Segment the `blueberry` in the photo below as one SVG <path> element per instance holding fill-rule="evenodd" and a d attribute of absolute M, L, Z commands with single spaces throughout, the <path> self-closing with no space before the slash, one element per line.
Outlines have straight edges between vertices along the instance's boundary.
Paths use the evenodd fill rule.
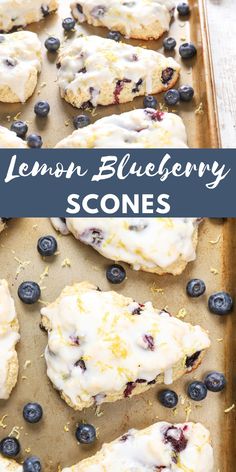
<path fill-rule="evenodd" d="M 206 375 L 204 382 L 208 390 L 214 392 L 219 392 L 223 390 L 225 388 L 226 384 L 226 380 L 224 374 L 219 372 L 213 371 Z"/>
<path fill-rule="evenodd" d="M 52 37 L 48 37 L 45 42 L 44 44 L 46 48 L 49 52 L 56 52 L 60 47 L 60 40 L 58 38 Z"/>
<path fill-rule="evenodd" d="M 27 126 L 26 122 L 19 120 L 13 121 L 10 128 L 11 130 L 16 133 L 18 137 L 23 138 L 24 138 L 28 130 L 28 126 Z"/>
<path fill-rule="evenodd" d="M 20 451 L 20 444 L 16 437 L 7 437 L 3 439 L 2 439 L 0 443 L 0 453 L 1 453 L 5 456 L 10 457 L 14 457 L 18 455 Z"/>
<path fill-rule="evenodd" d="M 195 298 L 200 296 L 203 295 L 206 289 L 205 282 L 200 279 L 192 279 L 187 283 L 186 290 L 187 294 L 191 297 Z"/>
<path fill-rule="evenodd" d="M 23 416 L 25 420 L 26 421 L 30 423 L 38 423 L 41 419 L 43 415 L 43 411 L 41 405 L 37 403 L 29 403 L 25 405 L 23 409 Z"/>
<path fill-rule="evenodd" d="M 228 314 L 232 311 L 233 307 L 233 300 L 231 296 L 226 292 L 221 291 L 223 292 L 218 292 L 211 295 L 208 300 L 208 305 L 210 312 L 215 313 L 213 314 L 223 315 Z"/>
<path fill-rule="evenodd" d="M 23 472 L 41 472 L 42 468 L 41 467 L 40 459 L 39 458 L 35 456 L 31 456 L 26 459 L 23 464 Z"/>
<path fill-rule="evenodd" d="M 76 22 L 72 17 L 68 17 L 63 20 L 62 25 L 63 29 L 68 32 L 74 29 L 74 28 L 76 24 Z"/>
<path fill-rule="evenodd" d="M 52 236 L 45 236 L 40 238 L 39 239 L 37 245 L 38 252 L 43 256 L 50 256 L 54 255 L 57 250 L 57 243 L 56 239 Z"/>
<path fill-rule="evenodd" d="M 18 295 L 22 302 L 26 303 L 27 304 L 32 304 L 36 303 L 39 299 L 41 294 L 41 291 L 39 285 L 35 282 L 29 281 L 28 281 L 21 283 L 21 284 L 18 289 Z"/>
<path fill-rule="evenodd" d="M 174 49 L 175 49 L 176 45 L 177 44 L 175 39 L 171 37 L 166 37 L 168 38 L 165 38 L 163 42 L 163 46 L 165 50 L 170 51 Z"/>
<path fill-rule="evenodd" d="M 109 31 L 108 36 L 107 34 L 107 38 L 113 40 L 117 42 L 120 42 L 121 40 L 121 34 L 119 32 L 115 31 Z"/>
<path fill-rule="evenodd" d="M 35 104 L 34 109 L 35 114 L 39 117 L 47 117 L 49 113 L 50 109 L 50 106 L 48 102 L 46 101 L 40 101 Z"/>
<path fill-rule="evenodd" d="M 167 389 L 165 389 L 159 393 L 159 399 L 162 405 L 168 408 L 175 408 L 178 402 L 178 395 L 174 391 Z"/>
<path fill-rule="evenodd" d="M 144 108 L 156 108 L 158 106 L 158 102 L 156 98 L 150 95 L 149 95 L 145 97 L 143 102 L 144 106 Z"/>
<path fill-rule="evenodd" d="M 194 381 L 188 385 L 188 394 L 191 399 L 195 401 L 200 401 L 204 399 L 207 395 L 207 389 L 206 385 L 202 382 L 198 381 Z"/>
<path fill-rule="evenodd" d="M 164 100 L 167 105 L 171 106 L 175 105 L 179 102 L 180 98 L 180 96 L 178 90 L 174 89 L 169 89 L 164 95 Z"/>
<path fill-rule="evenodd" d="M 177 10 L 180 16 L 185 16 L 189 14 L 190 13 L 190 9 L 188 3 L 184 2 L 182 2 L 177 5 Z"/>
<path fill-rule="evenodd" d="M 193 43 L 183 43 L 179 48 L 179 52 L 180 56 L 184 59 L 189 59 L 193 57 L 197 54 L 197 52 L 196 48 Z"/>
<path fill-rule="evenodd" d="M 41 148 L 43 143 L 42 138 L 40 135 L 33 133 L 29 135 L 28 135 L 27 139 L 27 143 L 30 148 Z"/>
<path fill-rule="evenodd" d="M 84 444 L 89 444 L 93 443 L 96 439 L 96 430 L 93 425 L 89 424 L 81 424 L 77 427 L 75 435 L 79 443 Z"/>
<path fill-rule="evenodd" d="M 115 264 L 111 265 L 107 268 L 106 275 L 108 281 L 113 284 L 118 284 L 122 283 L 125 280 L 126 276 L 126 272 L 124 268 L 120 265 L 118 264 Z"/>
<path fill-rule="evenodd" d="M 180 95 L 180 100 L 186 102 L 187 102 L 191 101 L 194 95 L 194 90 L 191 86 L 187 85 L 180 86 L 178 90 Z"/>
<path fill-rule="evenodd" d="M 88 126 L 90 123 L 90 118 L 86 115 L 78 115 L 73 118 L 73 122 L 75 129 L 79 129 Z"/>

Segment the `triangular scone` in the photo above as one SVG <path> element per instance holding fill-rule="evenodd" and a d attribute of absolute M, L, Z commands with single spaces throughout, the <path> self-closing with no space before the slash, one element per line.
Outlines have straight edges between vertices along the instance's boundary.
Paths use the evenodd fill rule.
<path fill-rule="evenodd" d="M 196 249 L 198 237 L 198 226 L 199 220 L 195 218 L 114 218 L 67 218 L 63 221 L 57 218 L 51 220 L 55 228 L 64 234 L 72 233 L 74 237 L 86 244 L 91 246 L 101 254 L 111 260 L 126 262 L 132 265 L 135 270 L 140 270 L 160 274 L 170 273 L 176 275 L 182 273 L 188 262 L 195 260 L 196 256 Z"/>
<path fill-rule="evenodd" d="M 23 472 L 23 468 L 22 465 L 18 464 L 15 460 L 4 457 L 0 454 L 0 471 L 3 472 Z"/>
<path fill-rule="evenodd" d="M 9 218 L 6 218 L 0 217 L 0 234 L 6 227 L 6 223 L 8 219 L 9 221 Z"/>
<path fill-rule="evenodd" d="M 13 103 L 20 102 L 24 103 L 34 92 L 37 82 L 38 74 L 41 70 L 41 44 L 37 35 L 34 33 L 27 31 L 21 31 L 4 35 L 0 35 L 0 102 Z"/>
<path fill-rule="evenodd" d="M 158 422 L 147 428 L 142 430 L 138 430 L 132 429 L 119 438 L 108 444 L 104 444 L 101 450 L 97 454 L 82 461 L 76 465 L 63 469 L 62 472 L 111 472 L 149 472 L 153 471 L 160 472 L 164 471 L 173 472 L 213 472 L 214 468 L 213 451 L 210 438 L 210 433 L 202 424 L 189 422 L 181 424 L 173 424 L 165 422 Z"/>
<path fill-rule="evenodd" d="M 0 148 L 27 148 L 27 146 L 26 142 L 17 136 L 15 132 L 12 131 L 7 128 L 0 126 Z"/>
<path fill-rule="evenodd" d="M 18 321 L 15 309 L 14 301 L 10 294 L 6 280 L 0 280 L 0 350 L 1 354 L 0 359 L 0 399 L 8 399 L 12 390 L 16 383 L 18 374 L 18 360 L 15 347 L 20 338 Z"/>
<path fill-rule="evenodd" d="M 15 27 L 23 27 L 30 23 L 39 21 L 49 15 L 49 13 L 57 9 L 58 5 L 58 0 L 0 0 L 0 32 L 7 32 L 11 30 Z"/>
<path fill-rule="evenodd" d="M 58 143 L 56 148 L 128 148 L 183 148 L 187 147 L 187 140 L 185 127 L 183 121 L 179 116 L 172 113 L 166 113 L 152 109 L 139 109 L 117 115 L 114 115 L 103 118 L 88 126 L 75 131 L 69 136 Z"/>
<path fill-rule="evenodd" d="M 58 60 L 58 81 L 62 97 L 74 106 L 80 108 L 85 108 L 90 106 L 116 104 L 130 102 L 136 97 L 142 95 L 161 92 L 170 88 L 176 83 L 179 75 L 180 67 L 173 58 L 167 58 L 158 52 L 139 47 L 132 46 L 96 36 L 86 36 L 77 38 L 67 47 L 62 50 Z"/>
<path fill-rule="evenodd" d="M 134 38 L 146 40 L 151 39 L 157 39 L 166 31 L 168 31 L 170 22 L 175 8 L 176 0 L 138 0 L 132 1 L 110 0 L 79 0 L 79 2 L 72 1 L 71 6 L 72 14 L 80 23 L 87 22 L 95 26 L 105 26 L 111 30 L 120 32 L 129 38 Z"/>
<path fill-rule="evenodd" d="M 123 398 L 139 394 L 147 390 L 156 383 L 163 383 L 170 384 L 185 373 L 197 367 L 201 360 L 205 350 L 211 344 L 208 335 L 200 326 L 193 326 L 173 317 L 169 313 L 155 309 L 150 302 L 140 304 L 133 300 L 115 292 L 102 292 L 95 286 L 87 282 L 83 282 L 65 288 L 57 300 L 41 310 L 43 326 L 48 330 L 48 345 L 45 352 L 48 376 L 65 401 L 76 410 L 81 410 L 90 406 L 107 402 L 113 402 Z"/>

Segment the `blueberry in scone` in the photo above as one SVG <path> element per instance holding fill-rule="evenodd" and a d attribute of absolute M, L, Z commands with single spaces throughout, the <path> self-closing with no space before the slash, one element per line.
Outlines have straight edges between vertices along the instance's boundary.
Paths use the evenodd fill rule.
<path fill-rule="evenodd" d="M 58 5 L 58 0 L 1 0 L 0 5 L 0 32 L 7 32 L 11 30 L 16 27 L 23 27 L 30 23 L 39 21 L 49 15 L 49 13 L 57 9 Z"/>
<path fill-rule="evenodd" d="M 132 101 L 135 97 L 162 92 L 172 87 L 178 79 L 180 68 L 179 64 L 172 58 L 167 58 L 158 52 L 95 36 L 77 37 L 72 43 L 61 51 L 58 60 L 58 82 L 62 98 L 76 107 L 83 109 L 92 106 L 125 103 Z"/>

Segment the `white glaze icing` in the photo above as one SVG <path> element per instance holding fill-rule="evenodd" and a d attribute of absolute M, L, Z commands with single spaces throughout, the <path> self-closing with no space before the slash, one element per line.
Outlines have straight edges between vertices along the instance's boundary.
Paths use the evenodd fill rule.
<path fill-rule="evenodd" d="M 213 472 L 214 468 L 213 459 L 213 450 L 210 441 L 210 433 L 201 423 L 186 423 L 173 425 L 166 422 L 159 422 L 143 430 L 131 430 L 120 438 L 108 444 L 104 444 L 102 448 L 96 455 L 82 461 L 74 466 L 63 469 L 62 472 L 160 472 Z M 175 445 L 175 440 L 179 441 L 179 450 Z"/>
<path fill-rule="evenodd" d="M 190 356 L 209 347 L 210 341 L 206 332 L 199 326 L 193 326 L 154 308 L 150 301 L 140 306 L 138 303 L 115 292 L 101 292 L 94 286 L 85 282 L 64 289 L 57 301 L 41 309 L 41 314 L 48 319 L 48 345 L 45 352 L 48 376 L 56 388 L 69 398 L 73 405 L 79 405 L 80 402 L 93 404 L 97 395 L 101 396 L 101 402 L 106 400 L 105 396 L 114 395 L 120 392 L 125 392 L 128 383 L 143 379 L 147 382 L 151 382 L 160 374 L 168 371 L 177 363 L 181 361 L 184 369 L 186 357 Z"/>
<path fill-rule="evenodd" d="M 183 121 L 179 116 L 172 113 L 165 113 L 150 109 L 138 109 L 118 115 L 114 115 L 103 118 L 92 124 L 84 128 L 76 130 L 69 136 L 58 143 L 56 147 L 71 148 L 166 148 L 187 148 L 187 139 L 185 127 Z"/>
<path fill-rule="evenodd" d="M 23 472 L 23 467 L 15 461 L 12 459 L 8 459 L 4 457 L 0 454 L 0 471 L 3 472 Z"/>
<path fill-rule="evenodd" d="M 0 31 L 10 31 L 14 27 L 25 26 L 29 23 L 38 21 L 45 17 L 51 11 L 56 9 L 58 4 L 58 0 L 0 0 Z"/>
<path fill-rule="evenodd" d="M 17 137 L 16 133 L 11 131 L 8 129 L 4 127 L 0 126 L 0 148 L 25 148 L 28 146 L 27 145 L 21 138 Z"/>

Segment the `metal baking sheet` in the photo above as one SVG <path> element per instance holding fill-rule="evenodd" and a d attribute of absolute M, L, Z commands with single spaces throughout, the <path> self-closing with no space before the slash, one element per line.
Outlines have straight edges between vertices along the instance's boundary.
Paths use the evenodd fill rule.
<path fill-rule="evenodd" d="M 103 404 L 97 416 L 94 407 L 78 413 L 66 405 L 52 386 L 46 375 L 45 361 L 42 355 L 47 341 L 47 335 L 39 329 L 40 309 L 43 304 L 54 300 L 66 284 L 87 280 L 100 286 L 102 290 L 113 289 L 106 280 L 105 271 L 109 261 L 97 253 L 93 249 L 78 242 L 71 236 L 62 237 L 55 233 L 48 219 L 19 219 L 8 222 L 8 228 L 0 235 L 0 256 L 1 278 L 6 278 L 15 301 L 20 323 L 21 339 L 18 348 L 20 371 L 17 385 L 8 401 L 0 401 L 0 419 L 7 414 L 0 426 L 0 439 L 9 434 L 15 426 L 19 432 L 22 446 L 21 460 L 29 454 L 36 454 L 41 458 L 46 472 L 58 472 L 60 466 L 68 466 L 93 454 L 100 448 L 104 442 L 109 442 L 131 428 L 143 428 L 159 420 L 168 420 L 172 422 L 181 422 L 187 419 L 201 422 L 211 430 L 215 457 L 215 471 L 228 472 L 235 472 L 235 408 L 225 413 L 235 402 L 235 378 L 232 371 L 233 361 L 235 357 L 235 318 L 234 314 L 221 318 L 209 313 L 207 307 L 207 298 L 213 292 L 224 289 L 235 295 L 234 263 L 235 249 L 236 220 L 205 220 L 200 226 L 197 260 L 189 265 L 181 276 L 160 276 L 131 270 L 126 264 L 127 280 L 115 289 L 120 293 L 128 295 L 141 302 L 150 300 L 159 308 L 167 307 L 176 316 L 182 308 L 186 310 L 185 321 L 200 324 L 209 331 L 212 344 L 200 368 L 174 383 L 173 388 L 182 397 L 176 410 L 171 411 L 161 406 L 157 399 L 157 393 L 161 387 L 155 387 L 145 394 L 111 404 Z M 196 403 L 188 400 L 186 393 L 186 384 L 194 379 L 199 379 L 211 369 L 225 372 L 228 382 L 226 390 L 218 395 L 210 392 L 204 402 Z M 27 306 L 21 303 L 17 295 L 18 285 L 25 280 L 41 281 L 42 291 L 41 303 L 31 306 Z M 82 420 L 87 421 L 95 425 L 98 431 L 98 439 L 95 445 L 91 447 L 78 446 L 75 437 L 76 424 Z M 36 247 L 38 238 L 47 234 L 56 234 L 59 254 L 52 258 L 45 260 L 38 254 Z M 32 400 L 37 401 L 44 407 L 44 420 L 36 425 L 29 425 L 22 419 L 22 409 L 25 403 Z M 186 283 L 193 277 L 200 277 L 205 281 L 207 288 L 206 294 L 198 299 L 189 299 L 185 292 Z"/>
<path fill-rule="evenodd" d="M 125 41 L 131 44 L 163 52 L 162 44 L 164 36 L 171 35 L 177 40 L 176 52 L 170 53 L 182 65 L 180 84 L 191 84 L 195 90 L 195 99 L 190 103 L 182 103 L 173 109 L 177 113 L 183 118 L 187 130 L 189 147 L 198 148 L 216 148 L 220 146 L 220 140 L 215 96 L 214 79 L 212 69 L 209 38 L 204 0 L 190 0 L 191 12 L 190 18 L 185 21 L 180 19 L 176 13 L 175 18 L 170 27 L 170 31 L 157 41 L 143 41 L 137 40 Z M 18 104 L 0 104 L 0 124 L 8 128 L 15 115 L 29 122 L 29 128 L 31 132 L 37 132 L 43 136 L 44 147 L 52 147 L 63 138 L 67 136 L 74 130 L 72 121 L 74 116 L 81 112 L 60 98 L 59 91 L 56 81 L 57 72 L 55 63 L 57 55 L 48 55 L 43 45 L 43 66 L 35 93 L 24 105 Z M 52 15 L 40 23 L 31 25 L 26 28 L 37 33 L 43 44 L 48 35 L 55 35 L 64 42 L 65 38 L 61 24 L 62 19 L 70 14 L 69 4 L 71 0 L 61 0 L 59 12 Z M 98 107 L 92 112 L 91 117 L 92 123 L 98 119 L 115 113 L 119 114 L 143 106 L 143 98 L 141 97 L 128 104 L 116 105 L 105 107 Z M 178 46 L 182 43 L 191 39 L 197 47 L 198 51 L 197 57 L 188 61 L 182 61 L 178 52 Z M 49 101 L 51 108 L 51 113 L 47 120 L 37 119 L 34 114 L 33 110 L 35 102 L 40 98 Z M 87 27 L 89 26 L 78 26 L 76 34 L 71 34 L 67 37 L 70 42 L 79 31 L 85 34 L 96 34 L 100 36 L 106 36 L 108 31 L 106 28 Z M 158 99 L 163 107 L 163 94 L 159 94 Z"/>

